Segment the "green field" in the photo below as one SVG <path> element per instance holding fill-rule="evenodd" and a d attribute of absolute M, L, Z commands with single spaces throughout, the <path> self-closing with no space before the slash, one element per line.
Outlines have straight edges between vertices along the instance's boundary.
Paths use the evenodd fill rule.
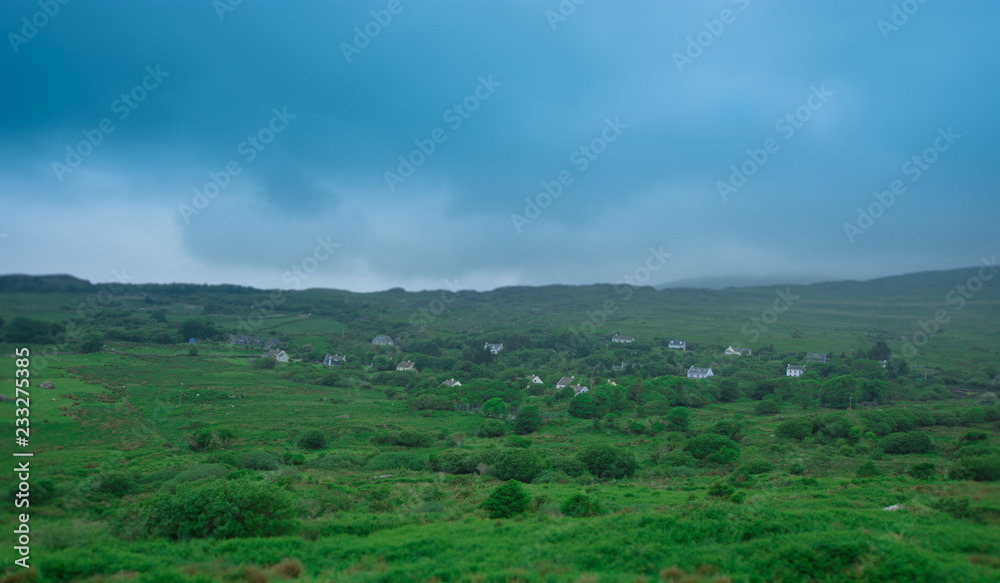
<path fill-rule="evenodd" d="M 1000 287 L 988 281 L 959 307 L 952 290 L 978 276 L 975 268 L 856 282 L 779 287 L 791 300 L 770 318 L 779 288 L 708 290 L 556 286 L 475 291 L 361 294 L 332 290 L 276 293 L 232 286 L 162 285 L 108 286 L 66 278 L 0 277 L 0 354 L 30 347 L 30 513 L 30 570 L 17 566 L 13 533 L 2 547 L 4 581 L 557 581 L 581 582 L 695 581 L 996 581 L 1000 576 L 1000 412 L 996 402 Z M 2 432 L 14 436 L 16 359 L 0 358 Z M 230 332 L 278 338 L 293 363 L 262 360 L 263 348 L 227 345 Z M 4 468 L 0 482 L 10 509 L 7 533 L 18 525 L 15 473 Z M 943 309 L 948 321 L 911 352 L 905 345 Z M 702 380 L 683 378 L 689 366 L 712 366 L 715 376 Z M 554 385 L 565 375 L 590 389 L 578 396 Z M 320 363 L 326 353 L 347 355 L 346 364 L 328 369 Z M 750 347 L 752 357 L 724 356 L 729 345 Z M 376 334 L 390 335 L 396 345 L 376 348 L 370 342 Z M 831 354 L 829 363 L 805 362 L 807 351 Z M 485 342 L 504 342 L 505 349 L 495 356 L 481 349 Z M 807 366 L 801 378 L 784 377 L 788 364 Z M 394 371 L 401 360 L 416 361 L 418 372 Z M 670 339 L 686 339 L 688 351 L 667 349 Z M 608 342 L 615 333 L 636 337 L 629 345 Z M 539 374 L 544 384 L 527 386 L 528 374 Z M 202 343 L 184 343 L 197 332 Z"/>

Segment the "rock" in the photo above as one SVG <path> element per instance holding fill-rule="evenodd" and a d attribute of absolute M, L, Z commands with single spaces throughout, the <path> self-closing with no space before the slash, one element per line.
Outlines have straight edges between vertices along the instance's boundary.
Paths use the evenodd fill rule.
<path fill-rule="evenodd" d="M 895 511 L 904 509 L 907 507 L 904 505 L 899 503 L 883 508 L 884 511 Z"/>
<path fill-rule="evenodd" d="M 38 386 L 43 389 L 53 389 L 55 388 L 53 383 L 49 381 L 44 381 Z"/>

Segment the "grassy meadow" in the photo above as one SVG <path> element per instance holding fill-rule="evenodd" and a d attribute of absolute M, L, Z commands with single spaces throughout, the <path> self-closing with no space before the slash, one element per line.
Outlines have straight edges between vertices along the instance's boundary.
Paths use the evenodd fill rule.
<path fill-rule="evenodd" d="M 2 545 L 3 581 L 285 581 L 387 582 L 930 581 L 996 581 L 1000 576 L 1000 414 L 996 401 L 1000 292 L 988 283 L 959 309 L 948 293 L 977 275 L 974 269 L 877 280 L 780 287 L 793 301 L 768 324 L 766 312 L 780 295 L 775 287 L 710 290 L 558 286 L 474 291 L 359 294 L 332 290 L 277 293 L 232 286 L 111 286 L 64 278 L 0 277 L 1 430 L 14 435 L 15 347 L 31 348 L 30 570 L 17 566 L 13 542 Z M 227 345 L 230 332 L 277 338 L 293 363 L 260 358 L 264 348 Z M 941 309 L 949 320 L 912 354 L 904 346 Z M 11 512 L 4 527 L 16 527 L 14 471 L 4 470 L 0 482 Z M 688 366 L 713 366 L 715 377 L 685 379 Z M 579 395 L 554 385 L 563 375 L 590 389 Z M 728 345 L 752 347 L 750 357 L 725 356 Z M 321 365 L 326 353 L 348 356 L 339 368 Z M 805 352 L 827 352 L 830 363 L 806 363 Z M 801 379 L 783 376 L 788 364 L 807 366 Z M 481 349 L 484 342 L 502 342 L 506 348 L 495 356 Z M 394 370 L 401 360 L 417 361 L 418 373 Z M 395 346 L 372 346 L 375 334 L 391 335 Z M 636 339 L 619 347 L 608 341 L 616 332 Z M 674 337 L 687 340 L 687 352 L 666 348 Z M 204 336 L 197 345 L 185 343 L 193 330 Z"/>

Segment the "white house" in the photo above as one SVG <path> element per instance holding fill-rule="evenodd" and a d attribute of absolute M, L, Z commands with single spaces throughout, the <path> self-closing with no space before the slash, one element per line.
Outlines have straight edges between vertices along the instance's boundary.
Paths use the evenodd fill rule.
<path fill-rule="evenodd" d="M 454 379 L 450 379 L 445 381 L 442 383 L 444 386 L 452 387 L 461 386 L 460 382 Z"/>
<path fill-rule="evenodd" d="M 691 366 L 687 372 L 687 378 L 705 378 L 715 376 L 711 368 L 702 368 Z"/>
<path fill-rule="evenodd" d="M 825 363 L 829 361 L 829 356 L 825 353 L 806 353 L 806 362 L 821 362 Z"/>
<path fill-rule="evenodd" d="M 490 343 L 486 343 L 484 346 L 484 350 L 489 350 L 493 355 L 497 355 L 503 348 L 503 343 L 496 344 Z"/>
<path fill-rule="evenodd" d="M 725 350 L 725 355 L 737 355 L 742 356 L 747 355 L 747 356 L 751 355 L 751 348 L 736 347 L 730 346 Z"/>
<path fill-rule="evenodd" d="M 788 365 L 786 369 L 786 377 L 798 377 L 802 375 L 805 371 L 805 366 L 800 366 Z"/>
<path fill-rule="evenodd" d="M 261 357 L 273 357 L 277 362 L 282 363 L 289 363 L 289 357 L 284 350 L 277 349 L 273 349 L 269 351 L 264 353 Z"/>
<path fill-rule="evenodd" d="M 524 377 L 529 381 L 530 384 L 544 384 L 541 378 L 536 375 L 530 375 L 528 377 Z"/>
<path fill-rule="evenodd" d="M 668 348 L 675 349 L 686 350 L 686 341 L 682 340 L 670 340 L 668 344 Z"/>
<path fill-rule="evenodd" d="M 585 386 L 577 385 L 571 385 L 570 387 L 574 393 L 574 397 L 579 395 L 583 393 L 589 392 L 589 388 Z"/>
<path fill-rule="evenodd" d="M 372 344 L 377 345 L 390 345 L 390 346 L 394 344 L 392 340 L 389 336 L 385 335 L 378 335 L 372 340 Z"/>
<path fill-rule="evenodd" d="M 615 334 L 610 341 L 618 343 L 629 343 L 633 342 L 636 338 L 629 336 L 622 336 L 618 334 Z"/>
<path fill-rule="evenodd" d="M 569 377 L 564 377 L 559 380 L 556 385 L 555 384 L 556 389 L 561 389 L 569 385 L 573 382 L 574 378 L 573 376 Z"/>
<path fill-rule="evenodd" d="M 416 371 L 415 367 L 415 363 L 412 361 L 402 361 L 397 365 L 396 370 L 399 371 Z"/>
<path fill-rule="evenodd" d="M 346 356 L 326 354 L 323 363 L 326 366 L 337 366 L 345 362 L 346 362 Z"/>

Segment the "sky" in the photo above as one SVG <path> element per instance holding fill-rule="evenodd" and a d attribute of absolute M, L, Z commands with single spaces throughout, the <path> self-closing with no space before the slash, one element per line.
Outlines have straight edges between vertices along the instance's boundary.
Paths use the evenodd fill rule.
<path fill-rule="evenodd" d="M 358 2 L 201 0 L 141 1 L 4 0 L 0 5 L 0 79 L 0 273 L 69 274 L 93 281 L 232 283 L 271 289 L 490 289 L 513 285 L 628 283 L 635 285 L 804 282 L 875 277 L 976 265 L 997 252 L 1000 43 L 994 41 L 1000 3 L 985 1 L 855 0 L 457 1 L 385 0 Z"/>

